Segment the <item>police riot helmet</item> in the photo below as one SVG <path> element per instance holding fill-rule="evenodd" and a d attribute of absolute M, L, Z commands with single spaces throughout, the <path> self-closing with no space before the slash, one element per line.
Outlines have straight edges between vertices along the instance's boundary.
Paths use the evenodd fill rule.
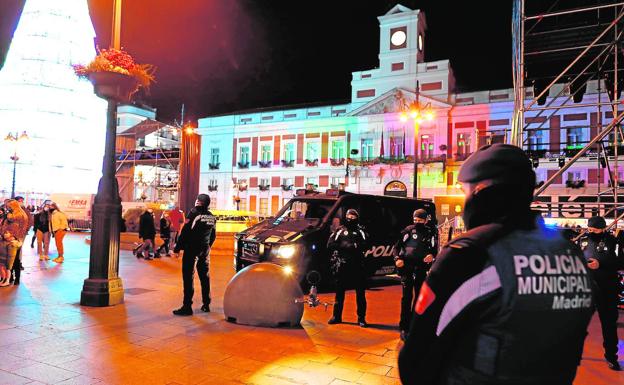
<path fill-rule="evenodd" d="M 469 157 L 461 167 L 458 177 L 458 181 L 467 185 L 465 207 L 463 215 L 465 225 L 469 229 L 491 222 L 498 218 L 511 217 L 518 214 L 523 215 L 529 212 L 535 186 L 535 173 L 529 158 L 521 148 L 507 144 L 494 144 L 482 147 Z"/>
<path fill-rule="evenodd" d="M 348 209 L 346 212 L 345 217 L 351 215 L 356 216 L 359 220 L 359 214 L 357 210 L 355 209 Z"/>
<path fill-rule="evenodd" d="M 418 209 L 413 212 L 413 218 L 427 219 L 428 215 L 427 211 L 421 208 L 422 209 Z"/>
<path fill-rule="evenodd" d="M 605 229 L 606 227 L 606 223 L 605 219 L 601 216 L 592 216 L 588 221 L 588 222 L 587 226 L 590 227 L 598 229 Z"/>
<path fill-rule="evenodd" d="M 210 196 L 206 194 L 199 194 L 196 199 L 197 201 L 201 203 L 202 206 L 207 207 L 210 205 L 210 200 L 211 202 Z"/>

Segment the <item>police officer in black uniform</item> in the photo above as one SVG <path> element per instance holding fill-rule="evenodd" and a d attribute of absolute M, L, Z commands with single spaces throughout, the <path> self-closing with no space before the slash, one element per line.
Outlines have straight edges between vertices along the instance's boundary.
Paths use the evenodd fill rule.
<path fill-rule="evenodd" d="M 203 305 L 200 309 L 204 312 L 210 312 L 210 292 L 209 263 L 210 249 L 216 238 L 216 218 L 208 209 L 210 202 L 210 197 L 205 194 L 198 194 L 194 208 L 190 210 L 186 217 L 186 221 L 182 229 L 174 249 L 174 253 L 178 254 L 180 250 L 184 250 L 182 261 L 182 270 L 184 290 L 183 306 L 173 311 L 173 314 L 183 316 L 192 315 L 193 311 L 191 306 L 194 292 L 193 281 L 194 270 L 196 265 L 199 278 L 201 284 Z"/>
<path fill-rule="evenodd" d="M 584 341 L 593 306 L 591 278 L 581 250 L 557 231 L 538 225 L 535 215 L 530 209 L 535 183 L 535 176 L 529 159 L 519 147 L 503 144 L 494 144 L 480 149 L 467 159 L 460 170 L 458 178 L 466 195 L 464 221 L 468 231 L 443 247 L 421 288 L 407 339 L 399 357 L 399 373 L 404 384 L 505 384 L 548 385 L 572 384 L 582 355 Z"/>
<path fill-rule="evenodd" d="M 595 291 L 596 309 L 600 319 L 603 338 L 604 356 L 610 368 L 614 370 L 621 370 L 618 360 L 618 338 L 617 334 L 618 304 L 618 270 L 624 269 L 624 258 L 616 256 L 617 241 L 614 236 L 605 231 L 606 225 L 605 218 L 598 216 L 594 216 L 588 220 L 588 230 L 579 240 L 579 244 L 584 253 L 592 277 L 595 284 Z"/>
<path fill-rule="evenodd" d="M 359 213 L 354 209 L 348 209 L 345 215 L 344 224 L 331 233 L 327 245 L 330 257 L 330 263 L 336 283 L 336 291 L 333 315 L 327 323 L 332 324 L 341 323 L 346 288 L 354 287 L 356 292 L 357 313 L 359 327 L 367 327 L 365 318 L 367 305 L 365 296 L 366 282 L 366 275 L 364 263 L 364 253 L 368 239 L 365 229 L 359 224 Z"/>
<path fill-rule="evenodd" d="M 401 278 L 402 290 L 400 324 L 399 325 L 401 339 L 404 340 L 409 329 L 413 307 L 414 292 L 417 295 L 437 252 L 437 248 L 435 230 L 427 226 L 428 214 L 425 209 L 416 209 L 413 214 L 413 224 L 406 227 L 401 233 L 399 239 L 393 249 L 396 253 L 395 260 L 395 264 Z"/>

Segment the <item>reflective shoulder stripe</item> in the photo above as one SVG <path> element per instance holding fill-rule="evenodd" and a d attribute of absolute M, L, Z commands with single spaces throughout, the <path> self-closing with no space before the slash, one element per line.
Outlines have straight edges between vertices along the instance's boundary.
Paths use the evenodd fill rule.
<path fill-rule="evenodd" d="M 360 232 L 362 236 L 362 237 L 365 241 L 366 237 L 366 236 L 363 230 L 360 230 Z"/>
<path fill-rule="evenodd" d="M 460 314 L 471 302 L 480 297 L 492 292 L 501 287 L 500 278 L 494 266 L 490 266 L 478 274 L 463 283 L 450 297 L 444 306 L 440 316 L 436 332 L 438 337 L 459 313 Z"/>
<path fill-rule="evenodd" d="M 334 239 L 335 241 L 338 240 L 339 237 L 341 233 L 341 232 L 340 228 L 336 233 L 335 239 Z"/>

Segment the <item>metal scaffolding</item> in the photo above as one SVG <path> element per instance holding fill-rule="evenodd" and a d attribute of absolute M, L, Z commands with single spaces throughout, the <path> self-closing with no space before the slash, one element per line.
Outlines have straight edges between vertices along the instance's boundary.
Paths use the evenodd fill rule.
<path fill-rule="evenodd" d="M 536 198 L 546 190 L 578 160 L 595 160 L 598 184 L 595 212 L 610 215 L 617 221 L 618 210 L 622 209 L 618 172 L 620 167 L 618 163 L 624 137 L 621 126 L 624 112 L 618 111 L 623 74 L 619 63 L 622 59 L 621 43 L 624 30 L 624 2 L 590 0 L 542 1 L 514 0 L 512 19 L 514 106 L 510 135 L 506 138 L 506 142 L 523 147 L 539 165 L 540 148 L 530 142 L 536 131 L 560 132 L 543 126 L 557 113 L 568 108 L 582 107 L 589 110 L 590 128 L 585 125 L 574 128 L 589 129 L 591 140 L 570 144 L 570 135 L 566 135 L 566 149 L 558 155 L 560 168 L 535 191 Z M 583 95 L 588 89 L 588 83 L 597 88 L 598 95 L 595 102 L 590 98 L 589 102 L 583 101 Z M 600 183 L 602 167 L 608 173 L 609 181 L 606 190 L 601 191 Z M 611 121 L 603 127 L 603 113 L 605 109 Z M 552 136 L 546 145 L 549 151 L 554 148 Z M 559 150 L 560 137 L 555 150 Z M 561 127 L 568 130 L 574 127 Z"/>

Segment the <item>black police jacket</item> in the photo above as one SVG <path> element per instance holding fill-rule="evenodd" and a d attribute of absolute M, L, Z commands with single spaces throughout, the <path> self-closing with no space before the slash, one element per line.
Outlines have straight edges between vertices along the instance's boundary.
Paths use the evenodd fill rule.
<path fill-rule="evenodd" d="M 364 262 L 364 255 L 368 242 L 368 235 L 363 227 L 359 225 L 351 227 L 350 228 L 343 225 L 330 234 L 327 244 L 327 248 L 329 252 L 330 258 L 336 253 L 340 261 L 336 261 L 336 257 L 331 261 L 332 265 L 338 263 L 342 266 L 334 267 L 334 271 L 341 272 L 349 270 L 357 269 L 361 270 Z"/>
<path fill-rule="evenodd" d="M 186 217 L 186 221 L 182 228 L 173 252 L 178 252 L 181 250 L 188 252 L 207 252 L 214 242 L 216 238 L 216 217 L 206 208 L 202 206 L 197 206 L 190 210 Z"/>
<path fill-rule="evenodd" d="M 529 225 L 527 220 L 525 227 L 497 224 L 489 224 L 475 228 L 444 246 L 433 265 L 418 297 L 408 338 L 399 356 L 400 377 L 404 384 L 571 384 L 581 359 L 586 330 L 592 314 L 592 287 L 586 264 L 580 249 L 553 230 Z"/>
<path fill-rule="evenodd" d="M 591 237 L 587 233 L 578 240 L 578 244 L 583 251 L 586 261 L 591 258 L 596 259 L 599 263 L 599 268 L 594 270 L 590 269 L 590 274 L 599 286 L 603 286 L 607 285 L 613 287 L 617 285 L 618 279 L 617 271 L 624 268 L 624 257 L 618 257 L 616 253 L 617 241 L 615 237 L 609 233 L 605 233 L 601 236 L 596 238 Z"/>
<path fill-rule="evenodd" d="M 435 257 L 437 254 L 437 247 L 435 234 L 433 229 L 427 226 L 419 227 L 415 225 L 409 225 L 401 233 L 399 238 L 393 249 L 396 253 L 395 260 L 400 259 L 404 261 L 404 267 L 399 269 L 400 275 L 410 274 L 417 270 L 425 271 L 430 267 L 430 263 L 425 263 L 423 260 L 429 253 Z"/>

